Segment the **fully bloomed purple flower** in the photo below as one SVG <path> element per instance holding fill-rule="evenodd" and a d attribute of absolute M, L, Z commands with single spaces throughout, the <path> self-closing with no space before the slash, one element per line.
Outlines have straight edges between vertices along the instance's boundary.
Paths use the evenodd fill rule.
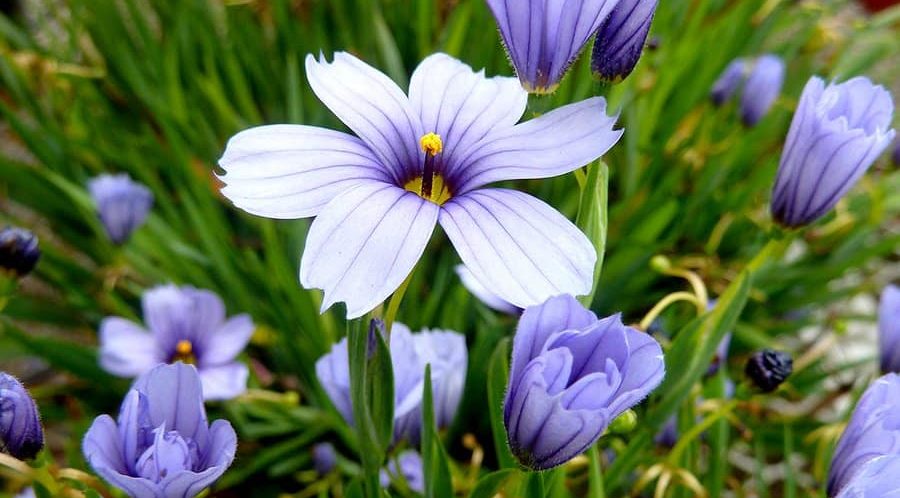
<path fill-rule="evenodd" d="M 601 319 L 580 305 L 572 296 L 562 295 L 550 299 L 542 305 L 526 308 L 519 322 L 514 339 L 510 377 L 504 405 L 504 419 L 509 443 L 513 453 L 524 466 L 538 470 L 548 469 L 562 464 L 581 453 L 599 438 L 610 422 L 626 410 L 637 404 L 659 385 L 664 375 L 663 353 L 658 342 L 648 335 L 623 324 L 619 314 Z"/>
<path fill-rule="evenodd" d="M 446 427 L 451 423 L 456 413 L 463 391 L 467 366 L 467 351 L 464 337 L 456 332 L 435 330 L 412 334 L 406 326 L 395 322 L 391 330 L 389 347 L 391 355 L 394 380 L 395 401 L 394 416 L 394 435 L 397 440 L 407 437 L 418 442 L 421 424 L 421 407 L 423 396 L 423 383 L 426 363 L 431 365 L 435 421 L 439 427 Z M 316 375 L 335 407 L 349 424 L 353 424 L 347 339 L 344 338 L 333 346 L 330 352 L 320 358 L 316 363 Z"/>
<path fill-rule="evenodd" d="M 116 422 L 108 414 L 97 417 L 85 436 L 83 443 L 83 452 L 88 463 L 101 477 L 133 498 L 150 498 L 193 497 L 209 486 L 221 476 L 234 460 L 237 442 L 235 431 L 227 421 L 217 420 L 209 426 L 204 408 L 201 383 L 196 369 L 190 365 L 178 363 L 172 365 L 161 364 L 140 377 L 135 383 L 123 402 Z"/>
<path fill-rule="evenodd" d="M 840 492 L 836 498 L 883 498 L 900 496 L 900 455 L 888 455 L 879 457 L 867 462 L 854 476 Z"/>
<path fill-rule="evenodd" d="M 747 65 L 747 60 L 743 58 L 738 58 L 729 63 L 714 84 L 710 94 L 710 97 L 714 105 L 720 106 L 731 99 L 738 89 L 743 83 L 745 78 Z"/>
<path fill-rule="evenodd" d="M 838 496 L 848 485 L 867 463 L 880 457 L 900 455 L 900 376 L 891 372 L 876 380 L 864 393 L 853 412 L 849 423 L 837 444 L 832 460 L 828 478 L 827 493 L 829 497 Z"/>
<path fill-rule="evenodd" d="M 199 372 L 206 400 L 230 399 L 246 391 L 248 372 L 246 365 L 237 361 L 236 357 L 246 346 L 255 328 L 249 316 L 242 314 L 226 319 L 225 308 L 221 299 L 211 291 L 184 286 L 165 285 L 148 290 L 142 297 L 143 316 L 148 330 L 122 317 L 106 317 L 100 325 L 100 361 L 104 369 L 118 376 L 134 377 L 150 370 L 158 364 L 180 361 L 195 365 Z"/>
<path fill-rule="evenodd" d="M 889 92 L 864 77 L 858 77 L 841 84 L 825 84 L 821 78 L 813 77 L 805 87 L 788 133 L 772 195 L 771 210 L 776 221 L 785 227 L 797 227 L 809 224 L 826 214 L 853 186 L 894 138 L 896 132 L 890 128 L 893 114 L 893 103 Z"/>
<path fill-rule="evenodd" d="M 880 347 L 880 365 L 882 373 L 895 372 L 900 373 L 900 287 L 893 285 L 888 285 L 882 292 L 878 312 Z"/>
<path fill-rule="evenodd" d="M 590 37 L 597 31 L 619 0 L 573 0 L 569 1 L 555 0 L 486 0 L 497 22 L 502 39 L 522 86 L 530 93 L 550 93 L 554 91 L 570 66 Z"/>
<path fill-rule="evenodd" d="M 766 115 L 780 94 L 783 85 L 785 74 L 785 62 L 779 57 L 769 53 L 758 58 L 754 64 L 743 90 L 741 101 L 741 114 L 744 124 L 748 126 L 754 126 Z"/>
<path fill-rule="evenodd" d="M 602 79 L 613 82 L 618 82 L 630 75 L 640 59 L 659 0 L 619 0 L 609 16 L 599 27 L 593 49 L 591 70 Z"/>
<path fill-rule="evenodd" d="M 104 174 L 90 180 L 88 184 L 89 192 L 96 205 L 99 217 L 110 239 L 116 244 L 121 244 L 128 240 L 132 232 L 143 224 L 153 203 L 153 196 L 149 189 L 133 180 L 125 173 L 116 175 Z"/>
<path fill-rule="evenodd" d="M 556 109 L 538 118 L 517 124 L 525 109 L 528 97 L 513 78 L 488 78 L 446 54 L 428 56 L 413 73 L 408 97 L 388 77 L 349 54 L 337 52 L 331 64 L 308 55 L 305 65 L 310 83 L 317 96 L 359 136 L 300 125 L 263 126 L 243 131 L 231 139 L 219 164 L 225 169 L 223 194 L 247 212 L 273 218 L 302 218 L 314 216 L 302 258 L 299 278 L 305 287 L 324 289 L 323 311 L 339 300 L 347 304 L 347 317 L 356 318 L 376 307 L 400 285 L 422 255 L 437 222 L 441 224 L 462 259 L 477 278 L 509 302 L 523 307 L 562 292 L 585 294 L 591 291 L 596 252 L 586 237 L 567 219 L 539 199 L 513 190 L 482 187 L 503 180 L 551 177 L 572 171 L 603 155 L 621 137 L 622 130 L 613 130 L 615 119 L 607 116 L 605 99 L 594 98 Z"/>
<path fill-rule="evenodd" d="M 478 281 L 469 269 L 464 265 L 460 264 L 454 268 L 465 288 L 487 306 L 497 311 L 512 315 L 517 315 L 521 312 L 520 308 L 504 300 L 495 294 Z"/>
<path fill-rule="evenodd" d="M 0 372 L 0 452 L 7 453 L 18 459 L 32 459 L 40 452 L 44 445 L 43 431 L 41 425 L 39 412 L 36 403 L 21 383 L 15 378 L 4 372 Z"/>

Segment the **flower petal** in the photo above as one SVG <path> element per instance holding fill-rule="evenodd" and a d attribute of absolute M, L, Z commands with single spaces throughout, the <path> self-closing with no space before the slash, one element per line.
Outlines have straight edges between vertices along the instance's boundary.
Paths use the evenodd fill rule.
<path fill-rule="evenodd" d="M 499 297 L 519 307 L 537 304 L 554 295 L 563 294 L 583 295 L 589 293 L 593 284 L 593 271 L 596 260 L 596 252 L 587 238 L 571 222 L 545 203 L 527 194 L 507 189 L 483 189 L 453 198 L 442 207 L 440 222 L 463 261 L 479 281 L 493 289 Z"/>
<path fill-rule="evenodd" d="M 188 286 L 180 287 L 172 285 L 164 285 L 152 289 L 144 293 L 142 300 L 144 320 L 148 327 L 154 334 L 161 349 L 170 355 L 174 353 L 176 344 L 181 340 L 204 343 L 208 338 L 208 331 L 213 330 L 225 321 L 225 308 L 221 299 L 211 291 L 196 289 Z"/>
<path fill-rule="evenodd" d="M 353 425 L 353 415 L 350 392 L 349 364 L 347 338 L 345 338 L 334 344 L 329 352 L 318 359 L 315 364 L 316 376 L 332 403 L 348 424 Z"/>
<path fill-rule="evenodd" d="M 606 153 L 622 136 L 624 130 L 614 130 L 616 117 L 607 116 L 605 98 L 596 97 L 561 107 L 542 116 L 491 134 L 456 160 L 446 171 L 447 183 L 453 186 L 456 196 L 488 183 L 505 180 L 547 178 L 570 172 L 597 159 Z"/>
<path fill-rule="evenodd" d="M 497 296 L 477 280 L 468 268 L 465 265 L 461 264 L 455 267 L 455 271 L 466 289 L 488 307 L 500 312 L 512 315 L 518 314 L 521 309 L 505 301 Z"/>
<path fill-rule="evenodd" d="M 437 220 L 439 209 L 437 205 L 392 185 L 372 182 L 364 184 L 336 197 L 315 219 L 310 229 L 301 262 L 300 279 L 304 287 L 323 289 L 325 293 L 322 306 L 323 311 L 339 300 L 347 304 L 347 318 L 355 318 L 365 314 L 387 298 L 407 276 L 423 253 Z"/>
<path fill-rule="evenodd" d="M 220 191 L 238 207 L 250 213 L 270 218 L 290 219 L 314 216 L 336 195 L 351 188 L 364 179 L 391 180 L 391 170 L 381 166 L 368 146 L 356 137 L 340 132 L 316 127 L 296 125 L 272 125 L 249 128 L 230 138 L 219 164 L 227 173 L 219 178 L 226 184 Z"/>
<path fill-rule="evenodd" d="M 164 423 L 167 429 L 177 431 L 183 436 L 191 437 L 203 448 L 208 438 L 208 425 L 203 400 L 201 381 L 196 369 L 192 366 L 180 362 L 171 365 L 161 364 L 139 378 L 132 387 L 146 396 L 151 426 L 158 427 Z"/>
<path fill-rule="evenodd" d="M 204 458 L 201 464 L 202 467 L 216 466 L 229 467 L 234 459 L 237 447 L 237 436 L 232 426 L 228 421 L 219 419 L 213 422 L 209 429 L 210 438 L 208 447 L 206 448 Z"/>
<path fill-rule="evenodd" d="M 881 372 L 900 372 L 900 287 L 893 285 L 887 285 L 882 292 L 878 310 L 879 337 L 881 357 Z"/>
<path fill-rule="evenodd" d="M 206 367 L 199 370 L 200 379 L 202 384 L 203 395 L 205 400 L 225 400 L 234 398 L 246 392 L 249 373 L 247 366 L 242 363 L 236 363 Z"/>
<path fill-rule="evenodd" d="M 128 471 L 122 458 L 121 447 L 119 441 L 118 429 L 115 422 L 107 415 L 102 415 L 96 418 L 86 434 L 82 444 L 82 449 L 86 460 L 95 472 L 111 484 L 125 491 L 133 498 L 157 498 L 157 485 L 146 479 L 127 476 Z"/>
<path fill-rule="evenodd" d="M 328 63 L 322 55 L 318 61 L 310 54 L 306 59 L 307 76 L 314 92 L 325 105 L 370 147 L 381 164 L 392 170 L 394 179 L 404 182 L 419 173 L 424 163 L 424 152 L 419 148 L 418 141 L 424 133 L 420 119 L 402 90 L 387 76 L 348 53 L 339 52 L 334 54 L 334 62 Z"/>
<path fill-rule="evenodd" d="M 166 361 L 164 354 L 157 344 L 154 336 L 142 327 L 128 320 L 118 317 L 107 317 L 101 322 L 99 334 L 100 344 L 100 362 L 102 367 L 109 372 L 122 377 L 134 377 L 149 370 L 157 364 Z"/>
<path fill-rule="evenodd" d="M 242 314 L 230 318 L 209 336 L 202 351 L 202 357 L 197 358 L 201 369 L 215 365 L 219 365 L 231 362 L 246 346 L 254 331 L 254 325 L 249 315 Z M 209 398 L 204 385 L 204 392 Z"/>

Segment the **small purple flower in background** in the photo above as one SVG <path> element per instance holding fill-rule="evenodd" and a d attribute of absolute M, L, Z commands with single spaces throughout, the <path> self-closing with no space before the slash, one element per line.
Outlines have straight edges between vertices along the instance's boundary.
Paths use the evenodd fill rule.
<path fill-rule="evenodd" d="M 32 459 L 40 452 L 44 445 L 44 437 L 37 405 L 25 388 L 17 379 L 4 372 L 0 372 L 0 452 L 5 453 L 19 459 Z"/>
<path fill-rule="evenodd" d="M 407 436 L 413 442 L 418 442 L 421 425 L 421 406 L 423 395 L 423 382 L 426 363 L 431 365 L 435 419 L 438 427 L 447 427 L 454 419 L 463 391 L 467 367 L 467 351 L 464 336 L 453 331 L 426 330 L 414 335 L 402 323 L 394 323 L 391 331 L 389 348 L 391 356 L 395 388 L 394 435 L 397 441 Z M 316 373 L 323 387 L 334 405 L 348 423 L 353 424 L 353 417 L 350 390 L 349 361 L 346 337 L 333 346 L 331 351 L 316 361 Z"/>
<path fill-rule="evenodd" d="M 147 290 L 142 297 L 143 318 L 149 330 L 121 317 L 106 317 L 100 325 L 100 361 L 104 369 L 118 376 L 134 377 L 148 371 L 160 363 L 184 362 L 197 366 L 203 386 L 203 390 L 207 400 L 217 400 L 233 398 L 245 392 L 249 372 L 247 366 L 235 360 L 237 355 L 246 347 L 255 327 L 247 314 L 238 315 L 226 320 L 225 308 L 221 299 L 211 291 L 185 286 L 166 285 Z"/>
<path fill-rule="evenodd" d="M 35 490 L 31 487 L 29 487 L 24 489 L 13 498 L 36 498 Z"/>
<path fill-rule="evenodd" d="M 741 99 L 741 114 L 743 123 L 748 126 L 754 126 L 766 115 L 780 94 L 783 85 L 785 74 L 785 64 L 781 58 L 767 53 L 756 60 L 744 86 Z"/>
<path fill-rule="evenodd" d="M 677 443 L 679 437 L 678 424 L 678 418 L 677 414 L 674 414 L 669 417 L 654 437 L 654 444 L 668 448 L 673 448 Z"/>
<path fill-rule="evenodd" d="M 542 305 L 526 308 L 520 320 L 514 338 L 510 378 L 504 404 L 504 420 L 511 449 L 521 463 L 530 469 L 543 470 L 560 465 L 580 454 L 600 437 L 611 421 L 646 397 L 663 379 L 665 367 L 661 347 L 652 337 L 623 324 L 619 314 L 600 319 L 579 304 L 572 296 L 562 295 L 550 299 Z"/>
<path fill-rule="evenodd" d="M 521 308 L 511 304 L 498 296 L 492 292 L 479 282 L 471 272 L 465 265 L 460 264 L 455 267 L 455 270 L 465 288 L 483 303 L 487 306 L 499 312 L 513 315 L 517 315 L 521 312 Z"/>
<path fill-rule="evenodd" d="M 222 193 L 238 207 L 257 215 L 273 218 L 314 218 L 301 260 L 300 277 L 303 287 L 324 289 L 323 311 L 339 300 L 346 303 L 348 318 L 358 318 L 385 300 L 409 274 L 421 256 L 438 221 L 468 268 L 500 297 L 518 306 L 532 305 L 558 293 L 586 294 L 591 291 L 596 253 L 588 239 L 564 216 L 537 198 L 513 190 L 481 187 L 503 180 L 551 177 L 570 172 L 600 157 L 620 139 L 623 130 L 613 130 L 615 119 L 606 115 L 606 100 L 597 97 L 559 108 L 539 117 L 516 125 L 526 108 L 527 95 L 513 78 L 488 78 L 446 54 L 428 56 L 413 73 L 408 98 L 391 79 L 347 53 L 337 53 L 331 63 L 308 56 L 305 63 L 312 90 L 358 137 L 322 128 L 294 125 L 261 126 L 240 132 L 230 140 L 219 165 L 226 171 Z"/>
<path fill-rule="evenodd" d="M 836 498 L 883 498 L 900 496 L 900 455 L 887 455 L 870 460 L 862 467 L 839 493 Z"/>
<path fill-rule="evenodd" d="M 315 445 L 312 450 L 314 467 L 319 475 L 326 475 L 334 468 L 337 462 L 337 454 L 333 445 L 328 442 L 323 442 Z"/>
<path fill-rule="evenodd" d="M 0 269 L 10 272 L 17 277 L 23 277 L 32 271 L 36 265 L 41 253 L 38 246 L 38 238 L 30 231 L 21 228 L 8 226 L 0 231 Z"/>
<path fill-rule="evenodd" d="M 884 456 L 900 456 L 900 376 L 891 373 L 881 377 L 868 387 L 854 410 L 849 423 L 841 437 L 834 452 L 828 477 L 827 492 L 829 497 L 838 496 L 868 462 Z"/>
<path fill-rule="evenodd" d="M 594 44 L 592 58 L 592 71 L 602 79 L 611 82 L 618 82 L 631 75 L 641 56 L 659 0 L 619 0 L 608 17 L 599 28 Z"/>
<path fill-rule="evenodd" d="M 880 347 L 880 365 L 882 373 L 895 372 L 900 373 L 900 287 L 888 284 L 882 292 L 878 312 L 878 316 Z"/>
<path fill-rule="evenodd" d="M 153 196 L 149 189 L 139 183 L 132 181 L 128 175 L 123 173 L 118 175 L 102 174 L 88 181 L 88 188 L 91 196 L 95 202 L 98 214 L 109 238 L 116 244 L 121 244 L 128 240 L 132 232 L 143 224 L 153 203 Z"/>
<path fill-rule="evenodd" d="M 83 443 L 83 453 L 90 466 L 108 482 L 134 498 L 148 498 L 193 497 L 212 484 L 224 473 L 234 459 L 237 443 L 236 434 L 229 422 L 217 419 L 209 426 L 203 404 L 202 386 L 196 369 L 190 365 L 178 363 L 172 365 L 159 365 L 140 377 L 135 383 L 123 402 L 117 422 L 107 415 L 97 417 L 85 436 Z"/>
<path fill-rule="evenodd" d="M 594 34 L 620 0 L 581 0 L 549 2 L 545 0 L 486 0 L 497 22 L 503 43 L 522 86 L 529 92 L 543 94 L 553 92 L 590 37 Z"/>
<path fill-rule="evenodd" d="M 896 132 L 890 128 L 894 108 L 890 93 L 863 77 L 854 78 L 844 83 L 826 85 L 821 78 L 812 77 L 805 87 L 788 133 L 772 194 L 771 209 L 774 220 L 786 227 L 798 227 L 806 225 L 825 215 L 854 185 L 894 138 Z"/>
<path fill-rule="evenodd" d="M 743 58 L 737 58 L 730 63 L 715 82 L 711 91 L 710 97 L 714 105 L 720 106 L 731 99 L 743 83 L 745 78 L 748 64 L 747 60 Z"/>
<path fill-rule="evenodd" d="M 388 487 L 391 480 L 391 475 L 401 477 L 406 483 L 409 489 L 417 493 L 424 493 L 425 487 L 423 461 L 419 453 L 413 450 L 407 450 L 402 452 L 394 458 L 390 459 L 385 469 L 382 470 L 380 477 L 382 487 Z"/>

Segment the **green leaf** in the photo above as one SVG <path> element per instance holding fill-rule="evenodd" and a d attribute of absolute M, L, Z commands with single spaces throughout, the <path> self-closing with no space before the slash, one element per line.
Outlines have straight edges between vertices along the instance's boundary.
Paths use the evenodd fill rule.
<path fill-rule="evenodd" d="M 491 357 L 488 375 L 488 390 L 489 412 L 492 433 L 498 461 L 501 468 L 517 468 L 516 462 L 508 446 L 505 426 L 503 418 L 503 407 L 505 392 L 509 375 L 509 338 L 504 338 L 498 344 Z"/>
<path fill-rule="evenodd" d="M 496 495 L 511 481 L 515 481 L 522 476 L 521 470 L 513 469 L 504 469 L 488 474 L 480 478 L 470 493 L 468 498 L 491 498 Z M 511 483 L 515 487 L 515 482 Z"/>
<path fill-rule="evenodd" d="M 367 368 L 367 382 L 370 392 L 369 400 L 372 418 L 382 451 L 386 451 L 391 444 L 393 439 L 394 405 L 395 401 L 392 363 L 389 349 L 381 333 L 370 328 L 369 335 L 374 335 L 376 350 Z"/>
<path fill-rule="evenodd" d="M 601 161 L 588 166 L 587 178 L 581 193 L 581 200 L 576 221 L 577 226 L 582 230 L 591 242 L 597 254 L 597 261 L 594 269 L 593 282 L 591 293 L 579 299 L 584 306 L 590 307 L 597 289 L 604 260 L 607 232 L 608 179 L 609 175 L 608 166 Z"/>
<path fill-rule="evenodd" d="M 452 498 L 453 494 L 452 480 L 450 475 L 448 458 L 438 437 L 435 421 L 433 402 L 433 388 L 431 380 L 431 365 L 427 364 L 425 370 L 423 400 L 422 433 L 422 442 L 421 449 L 423 461 L 425 484 L 425 498 Z"/>
<path fill-rule="evenodd" d="M 380 432 L 373 421 L 369 398 L 372 392 L 371 385 L 372 378 L 368 374 L 369 364 L 380 361 L 369 357 L 369 328 L 360 320 L 350 320 L 348 324 L 348 359 L 350 364 L 351 398 L 355 426 L 358 434 L 360 449 L 360 458 L 363 464 L 365 495 L 369 497 L 379 496 L 380 492 L 379 472 L 384 461 L 384 448 L 380 443 Z M 382 348 L 378 345 L 372 353 L 375 356 L 383 354 Z M 376 340 L 376 344 L 383 344 L 382 340 Z"/>

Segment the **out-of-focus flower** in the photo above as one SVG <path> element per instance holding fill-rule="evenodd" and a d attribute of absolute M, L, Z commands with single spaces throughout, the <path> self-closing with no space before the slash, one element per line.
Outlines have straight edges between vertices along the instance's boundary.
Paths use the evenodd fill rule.
<path fill-rule="evenodd" d="M 678 421 L 677 414 L 674 414 L 669 417 L 661 428 L 654 437 L 654 444 L 668 448 L 673 448 L 677 443 L 679 436 L 678 426 L 677 421 Z"/>
<path fill-rule="evenodd" d="M 599 28 L 601 24 L 609 15 L 619 0 L 575 0 L 566 2 L 539 0 L 487 0 L 488 5 L 496 19 L 504 45 L 523 88 L 532 93 L 550 93 L 554 91 L 570 66 L 588 40 Z"/>
<path fill-rule="evenodd" d="M 747 60 L 743 58 L 737 58 L 730 63 L 715 82 L 711 91 L 710 97 L 714 105 L 720 106 L 732 98 L 744 81 L 748 64 Z"/>
<path fill-rule="evenodd" d="M 381 473 L 381 483 L 382 487 L 387 487 L 390 483 L 390 475 L 401 476 L 411 490 L 417 493 L 424 493 L 425 489 L 424 471 L 422 458 L 415 450 L 407 450 L 402 452 L 394 459 L 390 459 L 386 467 Z"/>
<path fill-rule="evenodd" d="M 134 498 L 194 497 L 218 479 L 231 464 L 235 455 L 237 441 L 235 432 L 229 422 L 217 419 L 209 426 L 203 404 L 203 395 L 199 375 L 193 366 L 180 363 L 172 365 L 161 364 L 140 377 L 135 383 L 123 402 L 117 422 L 107 415 L 97 417 L 83 440 L 83 453 L 90 466 L 110 484 L 121 489 Z"/>
<path fill-rule="evenodd" d="M 36 403 L 21 383 L 15 378 L 4 372 L 0 372 L 0 452 L 6 453 L 18 459 L 32 459 L 40 452 L 44 445 L 44 438 L 38 409 Z"/>
<path fill-rule="evenodd" d="M 395 322 L 391 330 L 389 347 L 391 356 L 395 388 L 394 433 L 396 441 L 405 437 L 418 442 L 420 430 L 425 365 L 430 363 L 435 417 L 438 427 L 446 427 L 451 423 L 456 413 L 463 391 L 467 366 L 467 351 L 464 337 L 456 332 L 437 330 L 427 330 L 413 335 L 406 326 Z M 344 338 L 333 346 L 330 352 L 320 358 L 316 363 L 317 377 L 334 405 L 348 423 L 353 424 L 353 416 L 350 391 L 349 361 L 347 339 Z"/>
<path fill-rule="evenodd" d="M 24 489 L 19 493 L 14 497 L 16 498 L 36 498 L 35 490 L 31 487 L 29 487 Z"/>
<path fill-rule="evenodd" d="M 132 180 L 128 175 L 123 173 L 116 175 L 104 174 L 91 179 L 88 184 L 89 192 L 95 203 L 99 217 L 110 239 L 116 244 L 121 244 L 127 241 L 134 230 L 143 224 L 153 203 L 153 196 L 150 190 L 143 185 Z"/>
<path fill-rule="evenodd" d="M 231 399 L 246 391 L 248 372 L 247 366 L 235 359 L 247 344 L 254 330 L 252 320 L 246 313 L 226 319 L 225 308 L 221 299 L 211 291 L 185 286 L 166 285 L 147 290 L 142 297 L 143 318 L 149 330 L 121 317 L 106 317 L 100 325 L 100 362 L 104 369 L 118 376 L 134 377 L 150 370 L 158 364 L 180 361 L 197 366 L 203 385 L 203 391 L 207 400 Z"/>
<path fill-rule="evenodd" d="M 837 497 L 860 472 L 866 464 L 880 457 L 900 455 L 900 376 L 891 373 L 881 377 L 868 387 L 855 408 L 848 424 L 838 443 L 833 455 L 828 477 L 827 492 L 829 497 Z M 866 489 L 864 481 L 857 489 Z M 887 474 L 896 478 L 897 473 Z M 863 496 L 886 496 L 877 494 Z M 852 494 L 840 496 L 857 496 Z"/>
<path fill-rule="evenodd" d="M 900 372 L 900 287 L 893 285 L 888 285 L 882 292 L 878 312 L 878 318 L 880 337 L 880 365 L 882 373 L 895 372 Z"/>
<path fill-rule="evenodd" d="M 327 474 L 335 467 L 337 460 L 337 454 L 333 445 L 327 442 L 323 442 L 315 445 L 312 450 L 314 469 L 321 475 Z"/>
<path fill-rule="evenodd" d="M 0 269 L 7 271 L 18 277 L 23 277 L 33 270 L 41 254 L 38 245 L 38 238 L 31 232 L 21 228 L 8 226 L 0 231 Z"/>
<path fill-rule="evenodd" d="M 887 455 L 872 459 L 863 465 L 837 496 L 837 498 L 883 498 L 900 496 L 900 455 Z"/>
<path fill-rule="evenodd" d="M 652 337 L 623 324 L 618 314 L 600 320 L 568 294 L 549 299 L 542 305 L 526 308 L 521 317 L 514 339 L 510 377 L 504 405 L 504 420 L 512 452 L 524 466 L 537 470 L 548 469 L 562 464 L 578 455 L 597 440 L 613 419 L 642 400 L 661 382 L 664 375 L 664 365 L 661 347 Z"/>
<path fill-rule="evenodd" d="M 728 352 L 732 336 L 732 332 L 730 332 L 725 334 L 725 335 L 717 346 L 715 355 L 712 360 L 706 374 L 708 376 L 713 375 L 718 372 L 722 365 L 726 363 L 728 359 Z"/>
<path fill-rule="evenodd" d="M 758 58 L 754 64 L 743 90 L 741 101 L 741 112 L 742 120 L 746 126 L 754 126 L 766 115 L 780 94 L 784 80 L 785 72 L 785 64 L 781 58 L 769 53 Z"/>
<path fill-rule="evenodd" d="M 809 224 L 826 214 L 853 186 L 894 138 L 896 132 L 890 128 L 893 112 L 893 103 L 890 95 L 883 87 L 874 85 L 868 78 L 858 77 L 841 84 L 825 84 L 821 78 L 813 77 L 805 87 L 788 133 L 772 194 L 771 209 L 774 219 L 785 227 L 797 227 Z"/>
<path fill-rule="evenodd" d="M 895 142 L 892 154 L 892 161 L 895 166 L 900 166 L 900 139 L 897 139 Z"/>
<path fill-rule="evenodd" d="M 745 367 L 745 372 L 748 378 L 763 392 L 772 392 L 792 374 L 793 362 L 791 356 L 787 353 L 768 349 L 764 349 L 753 354 L 748 360 Z"/>
<path fill-rule="evenodd" d="M 487 306 L 497 311 L 512 315 L 517 315 L 521 312 L 520 308 L 504 300 L 492 292 L 478 281 L 465 265 L 460 264 L 454 268 L 465 288 Z"/>
<path fill-rule="evenodd" d="M 503 180 L 550 177 L 567 173 L 600 157 L 620 139 L 623 130 L 613 130 L 615 118 L 606 115 L 606 100 L 597 97 L 562 107 L 519 125 L 528 97 L 513 78 L 488 78 L 448 55 L 438 54 L 426 58 L 413 73 L 408 98 L 391 79 L 349 54 L 337 52 L 332 63 L 307 56 L 306 69 L 314 93 L 360 137 L 321 128 L 293 125 L 261 126 L 234 135 L 219 163 L 225 171 L 223 194 L 247 212 L 273 218 L 302 218 L 314 216 L 301 261 L 300 280 L 305 287 L 324 289 L 323 311 L 336 302 L 345 301 L 349 319 L 361 316 L 385 300 L 402 283 L 421 256 L 438 221 L 474 276 L 500 297 L 518 306 L 532 305 L 557 293 L 587 294 L 591 291 L 596 253 L 586 236 L 556 210 L 534 197 L 514 190 L 481 187 Z"/>
<path fill-rule="evenodd" d="M 604 81 L 619 82 L 631 74 L 640 59 L 659 0 L 620 0 L 598 30 L 593 49 L 591 70 Z"/>

